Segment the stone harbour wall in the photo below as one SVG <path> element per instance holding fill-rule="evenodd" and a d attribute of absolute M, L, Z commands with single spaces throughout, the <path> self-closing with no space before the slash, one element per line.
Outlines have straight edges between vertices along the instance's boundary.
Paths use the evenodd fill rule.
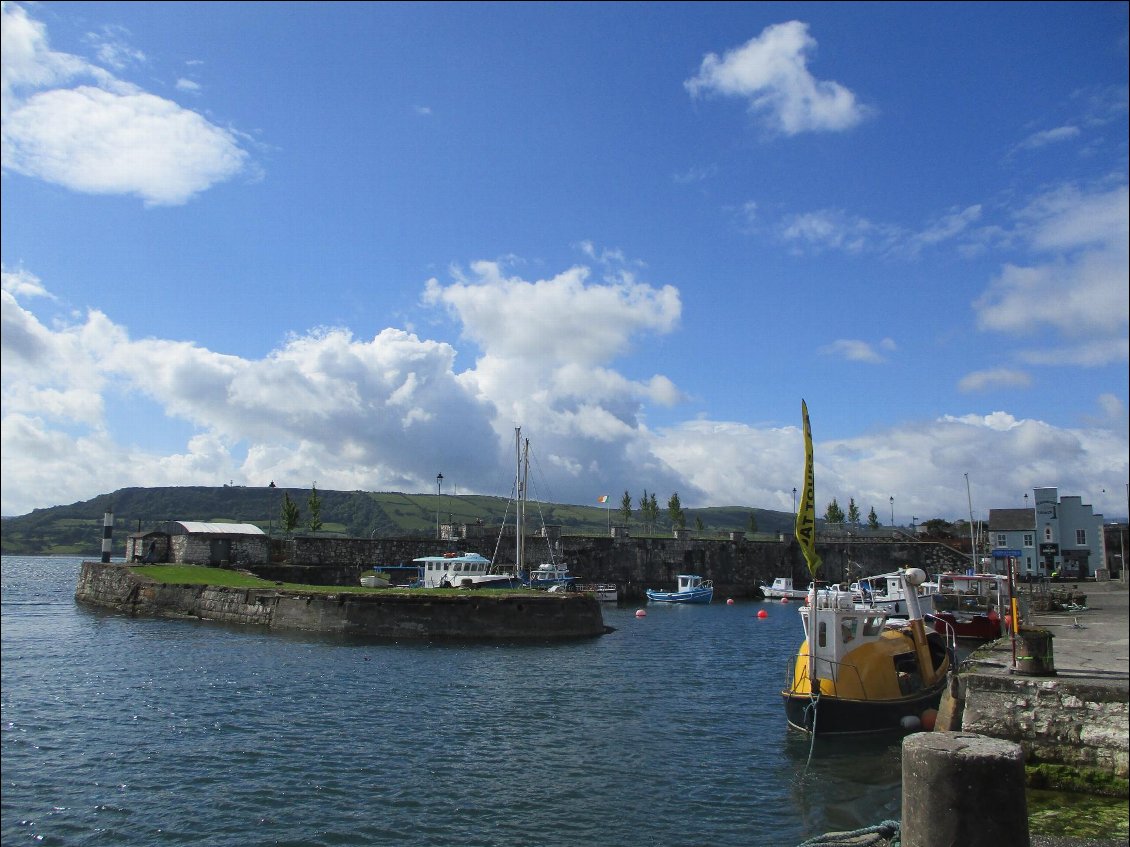
<path fill-rule="evenodd" d="M 595 637 L 606 633 L 599 601 L 591 595 L 579 594 L 467 592 L 445 596 L 432 593 L 325 593 L 296 590 L 231 588 L 216 586 L 162 584 L 134 573 L 126 565 L 83 562 L 76 590 L 75 601 L 133 616 L 188 618 L 273 628 L 394 639 L 439 639 L 540 641 Z"/>
<path fill-rule="evenodd" d="M 1130 721 L 1130 708 L 1122 691 L 1115 687 L 1075 680 L 968 673 L 961 677 L 964 703 L 961 716 L 961 730 L 1017 742 L 1024 750 L 1029 764 L 1051 763 L 1098 770 L 1125 779 L 1128 774 L 1128 745 L 1127 726 Z"/>
<path fill-rule="evenodd" d="M 779 577 L 792 577 L 797 585 L 807 585 L 810 578 L 799 546 L 791 536 L 786 541 L 734 540 L 690 538 L 650 538 L 563 536 L 555 542 L 554 560 L 563 561 L 581 582 L 617 583 L 623 600 L 642 599 L 646 588 L 673 587 L 679 573 L 694 573 L 714 581 L 716 595 L 739 598 L 757 597 L 760 585 Z M 287 542 L 275 541 L 270 564 L 250 564 L 245 566 L 265 579 L 323 585 L 356 585 L 361 573 L 378 566 L 411 565 L 414 558 L 456 549 L 495 558 L 495 539 L 482 538 L 447 541 L 412 539 L 365 539 L 298 537 Z M 825 564 L 820 578 L 834 581 L 893 571 L 905 566 L 919 567 L 930 573 L 953 569 L 964 570 L 969 558 L 943 544 L 915 541 L 834 541 L 817 543 L 817 550 Z M 548 561 L 547 540 L 529 537 L 526 547 L 528 562 Z M 513 561 L 513 549 L 503 546 L 498 553 L 500 561 Z"/>

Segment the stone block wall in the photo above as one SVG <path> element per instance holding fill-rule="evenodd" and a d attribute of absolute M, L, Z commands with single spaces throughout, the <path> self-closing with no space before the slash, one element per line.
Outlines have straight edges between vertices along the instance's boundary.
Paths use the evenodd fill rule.
<path fill-rule="evenodd" d="M 679 573 L 696 573 L 714 581 L 717 594 L 741 599 L 755 596 L 761 584 L 788 575 L 799 585 L 807 584 L 809 577 L 800 549 L 791 535 L 784 541 L 753 541 L 736 537 L 727 539 L 667 538 L 617 538 L 601 536 L 561 536 L 554 550 L 555 561 L 564 561 L 579 581 L 617 583 L 624 599 L 642 599 L 646 588 L 673 587 Z M 380 566 L 411 565 L 414 558 L 440 553 L 450 545 L 433 539 L 366 539 L 298 537 L 281 545 L 269 566 L 257 564 L 249 568 L 262 577 L 283 582 L 331 585 L 355 585 L 362 572 Z M 932 572 L 964 567 L 967 561 L 961 554 L 942 544 L 908 541 L 838 541 L 816 545 L 825 563 L 822 578 L 836 581 L 892 571 L 908 565 Z M 497 538 L 467 538 L 455 543 L 458 550 L 494 558 Z M 546 538 L 529 538 L 526 549 L 530 562 L 547 561 Z M 513 561 L 513 550 L 503 547 L 498 554 L 502 561 Z"/>
<path fill-rule="evenodd" d="M 1126 779 L 1128 774 L 1128 738 L 1126 733 L 1130 712 L 1124 693 L 1118 687 L 1050 677 L 1030 678 L 971 673 L 961 675 L 964 702 L 961 717 L 961 730 L 1017 742 L 1023 747 L 1029 764 L 1045 762 L 1098 770 Z"/>

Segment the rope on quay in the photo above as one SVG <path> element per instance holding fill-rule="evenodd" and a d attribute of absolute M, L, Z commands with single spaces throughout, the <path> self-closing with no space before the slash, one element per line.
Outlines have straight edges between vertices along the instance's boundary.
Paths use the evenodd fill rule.
<path fill-rule="evenodd" d="M 897 847 L 901 844 L 900 835 L 900 822 L 892 820 L 886 820 L 877 825 L 850 831 L 829 833 L 811 838 L 801 843 L 798 847 Z"/>

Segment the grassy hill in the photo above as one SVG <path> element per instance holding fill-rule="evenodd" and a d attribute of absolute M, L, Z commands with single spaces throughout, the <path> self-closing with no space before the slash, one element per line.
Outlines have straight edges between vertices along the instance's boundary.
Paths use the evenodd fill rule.
<path fill-rule="evenodd" d="M 0 519 L 0 552 L 7 555 L 100 555 L 104 513 L 112 510 L 114 517 L 115 551 L 123 547 L 120 536 L 129 532 L 159 530 L 174 520 L 252 523 L 278 536 L 284 492 L 299 507 L 302 523 L 295 532 L 308 532 L 310 489 L 223 487 L 127 488 L 74 504 L 35 510 L 27 515 Z M 514 504 L 500 497 L 319 490 L 321 532 L 354 537 L 435 537 L 437 522 L 497 526 L 514 521 Z M 601 507 L 530 502 L 527 507 L 527 525 L 532 529 L 545 525 L 560 525 L 566 535 L 606 535 L 609 523 L 621 523 L 619 512 Z M 751 513 L 761 534 L 792 530 L 792 514 L 734 506 L 684 510 L 687 527 L 720 534 L 749 528 Z M 663 510 L 655 534 L 670 534 L 671 526 Z M 630 523 L 632 535 L 643 534 L 635 512 Z"/>

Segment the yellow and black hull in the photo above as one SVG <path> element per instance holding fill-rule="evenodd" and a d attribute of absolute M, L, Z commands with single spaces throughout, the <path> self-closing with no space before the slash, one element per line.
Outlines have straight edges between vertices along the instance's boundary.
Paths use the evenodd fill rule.
<path fill-rule="evenodd" d="M 928 710 L 937 708 L 946 685 L 944 677 L 931 687 L 922 689 L 913 695 L 895 700 L 854 700 L 824 694 L 815 700 L 810 696 L 783 691 L 787 721 L 793 728 L 818 735 L 843 735 L 895 731 L 905 729 L 902 719 L 911 717 L 921 720 L 922 714 Z"/>
<path fill-rule="evenodd" d="M 821 661 L 810 663 L 806 641 L 792 661 L 788 685 L 782 692 L 788 724 L 801 731 L 822 735 L 868 733 L 904 729 L 904 718 L 920 719 L 925 711 L 937 708 L 946 687 L 951 658 L 943 638 L 933 633 L 926 635 L 921 665 L 914 638 L 905 632 L 885 631 L 880 638 L 847 653 L 840 662 Z"/>

